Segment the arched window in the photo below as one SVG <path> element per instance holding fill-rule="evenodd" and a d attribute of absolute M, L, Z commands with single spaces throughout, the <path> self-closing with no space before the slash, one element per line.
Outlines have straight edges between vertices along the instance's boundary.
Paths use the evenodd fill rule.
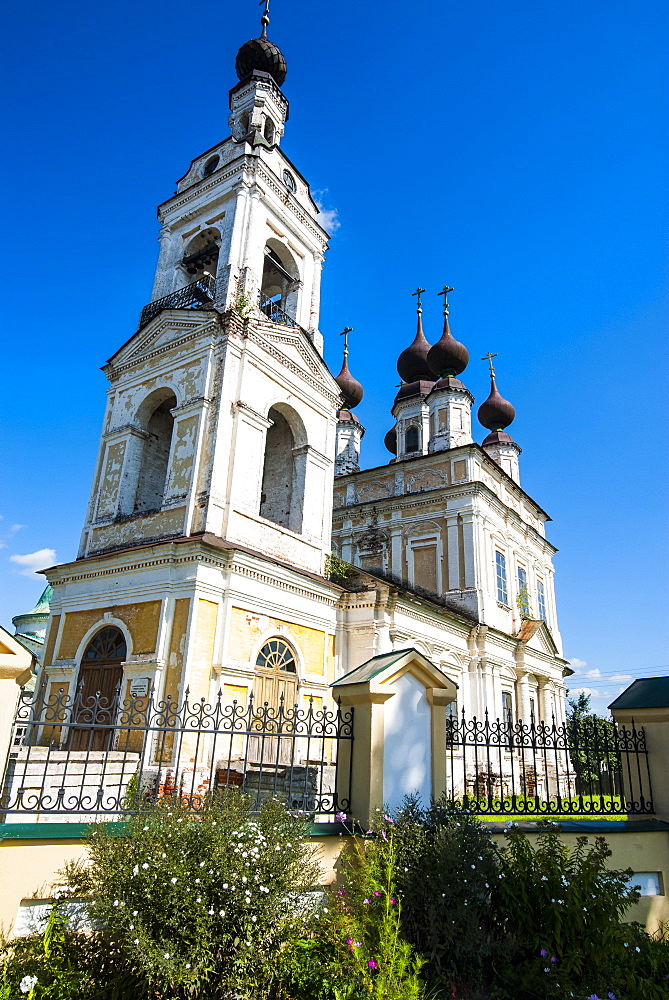
<path fill-rule="evenodd" d="M 289 422 L 277 408 L 271 408 L 267 417 L 272 423 L 267 432 L 265 450 L 261 492 L 260 515 L 275 523 L 299 533 L 302 527 L 302 519 L 304 484 L 304 463 L 299 463 L 295 451 L 294 436 Z"/>
<path fill-rule="evenodd" d="M 296 662 L 294 654 L 292 650 L 283 640 L 277 639 L 272 639 L 263 646 L 259 652 L 256 661 L 256 666 L 262 670 L 296 673 Z"/>
<path fill-rule="evenodd" d="M 412 424 L 407 430 L 405 436 L 405 451 L 408 453 L 416 452 L 420 450 L 420 435 L 418 427 Z"/>
<path fill-rule="evenodd" d="M 268 116 L 265 121 L 264 134 L 265 139 L 270 143 L 274 142 L 275 131 L 275 127 L 273 121 Z"/>
<path fill-rule="evenodd" d="M 299 283 L 299 273 L 296 262 L 286 247 L 278 240 L 270 238 L 265 247 L 265 255 L 261 288 L 261 309 L 270 318 L 277 322 L 294 323 L 297 312 Z"/>
<path fill-rule="evenodd" d="M 74 750 L 108 750 L 113 746 L 114 726 L 123 676 L 123 662 L 127 656 L 126 642 L 122 632 L 116 626 L 106 626 L 94 635 L 86 648 L 81 661 L 77 683 L 77 691 L 70 734 L 70 747 Z"/>
<path fill-rule="evenodd" d="M 147 436 L 143 443 L 141 461 L 134 507 L 134 512 L 138 513 L 160 509 L 163 502 L 166 484 L 174 420 L 171 411 L 177 404 L 176 397 L 166 389 L 162 391 L 163 400 L 157 402 L 145 423 Z M 165 399 L 165 392 L 169 393 Z"/>

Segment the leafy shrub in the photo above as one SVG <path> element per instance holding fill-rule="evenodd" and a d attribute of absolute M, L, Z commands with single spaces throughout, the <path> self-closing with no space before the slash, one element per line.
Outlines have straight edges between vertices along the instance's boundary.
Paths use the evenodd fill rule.
<path fill-rule="evenodd" d="M 212 799 L 199 815 L 173 801 L 162 801 L 129 821 L 122 836 L 102 824 L 95 827 L 89 841 L 90 865 L 68 875 L 89 898 L 91 915 L 121 947 L 129 965 L 163 996 L 239 999 L 267 997 L 275 974 L 276 956 L 283 944 L 297 934 L 313 909 L 303 896 L 317 881 L 318 865 L 305 840 L 305 821 L 288 812 L 280 802 L 267 799 L 257 815 L 251 812 L 251 800 L 234 788 Z"/>
<path fill-rule="evenodd" d="M 144 995 L 139 982 L 125 966 L 125 961 L 119 950 L 95 932 L 84 934 L 69 929 L 63 898 L 55 898 L 50 912 L 40 933 L 25 936 L 2 944 L 1 953 L 3 976 L 0 986 L 0 1000 L 79 1000 L 84 997 L 88 999 L 113 1000 L 125 996 L 139 998 Z"/>
<path fill-rule="evenodd" d="M 402 928 L 407 939 L 422 955 L 428 964 L 426 972 L 431 983 L 455 983 L 465 979 L 476 984 L 495 953 L 496 945 L 490 934 L 490 890 L 497 878 L 498 849 L 474 816 L 443 798 L 423 810 L 416 799 L 408 798 L 392 824 L 386 821 L 386 837 L 392 829 L 392 842 L 397 854 L 396 886 L 402 905 Z"/>
<path fill-rule="evenodd" d="M 397 847 L 392 829 L 388 833 L 382 823 L 377 837 L 361 841 L 341 859 L 342 887 L 329 893 L 329 905 L 323 908 L 317 932 L 308 940 L 297 941 L 285 956 L 286 996 L 302 1000 L 361 1000 L 366 997 L 382 1000 L 421 1000 L 425 994 L 419 972 L 424 963 L 401 933 L 401 910 L 395 884 L 397 868 Z"/>

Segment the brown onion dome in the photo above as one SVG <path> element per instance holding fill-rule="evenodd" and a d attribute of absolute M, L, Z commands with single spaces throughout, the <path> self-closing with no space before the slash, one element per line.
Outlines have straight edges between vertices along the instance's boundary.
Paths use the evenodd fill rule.
<path fill-rule="evenodd" d="M 285 59 L 278 47 L 267 38 L 267 26 L 269 22 L 269 18 L 265 13 L 261 19 L 262 27 L 262 35 L 258 38 L 249 40 L 241 46 L 237 54 L 235 67 L 238 78 L 241 80 L 250 75 L 255 69 L 270 74 L 279 88 L 284 83 L 287 73 L 287 68 Z"/>
<path fill-rule="evenodd" d="M 335 378 L 335 380 L 339 386 L 344 400 L 345 408 L 350 410 L 359 404 L 363 397 L 364 393 L 363 386 L 351 375 L 348 365 L 347 357 L 345 355 L 341 371 Z"/>
<path fill-rule="evenodd" d="M 439 341 L 433 345 L 428 354 L 427 360 L 434 377 L 453 377 L 459 375 L 467 366 L 469 359 L 469 353 L 466 347 L 452 336 L 449 323 L 448 312 L 445 312 L 443 333 Z"/>
<path fill-rule="evenodd" d="M 418 313 L 417 333 L 413 342 L 400 355 L 397 362 L 397 370 L 402 380 L 409 383 L 424 380 L 433 381 L 433 376 L 427 361 L 427 356 L 431 346 L 424 335 L 422 324 L 422 309 L 419 308 Z"/>
<path fill-rule="evenodd" d="M 385 446 L 391 454 L 396 455 L 397 453 L 397 436 L 396 429 L 392 428 L 385 436 L 384 441 Z"/>
<path fill-rule="evenodd" d="M 515 417 L 515 410 L 512 404 L 501 396 L 497 390 L 494 375 L 491 379 L 491 390 L 488 399 L 482 403 L 478 410 L 478 419 L 482 425 L 492 431 L 500 431 L 512 423 Z"/>

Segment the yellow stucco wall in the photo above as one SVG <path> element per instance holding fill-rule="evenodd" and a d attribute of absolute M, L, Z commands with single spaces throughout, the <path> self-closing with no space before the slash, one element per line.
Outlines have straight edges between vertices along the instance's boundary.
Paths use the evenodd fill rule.
<path fill-rule="evenodd" d="M 53 615 L 50 620 L 45 646 L 44 663 L 48 665 L 52 663 L 55 648 L 55 644 L 59 629 L 61 616 L 59 615 Z"/>
<path fill-rule="evenodd" d="M 213 659 L 218 611 L 218 604 L 204 599 L 198 599 L 195 610 L 194 620 L 191 626 L 191 644 L 189 649 L 188 674 L 188 683 L 191 703 L 203 697 L 208 700 L 210 679 Z"/>
<path fill-rule="evenodd" d="M 109 613 L 126 624 L 132 637 L 132 654 L 137 655 L 155 652 L 160 618 L 161 600 L 123 604 L 104 608 L 75 611 L 66 613 L 60 640 L 57 651 L 57 659 L 73 659 L 84 635 L 98 622 L 103 625 L 104 614 Z M 53 661 L 45 657 L 46 664 Z"/>
<path fill-rule="evenodd" d="M 231 658 L 244 662 L 250 661 L 261 635 L 269 631 L 276 631 L 294 644 L 303 659 L 307 673 L 323 677 L 328 681 L 334 680 L 334 636 L 313 628 L 295 624 L 237 607 L 232 607 L 231 614 L 228 653 Z"/>

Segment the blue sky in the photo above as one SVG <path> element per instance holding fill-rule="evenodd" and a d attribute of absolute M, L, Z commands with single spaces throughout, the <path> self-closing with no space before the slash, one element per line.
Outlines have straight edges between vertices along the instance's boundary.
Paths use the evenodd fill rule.
<path fill-rule="evenodd" d="M 558 608 L 566 655 L 581 664 L 573 681 L 596 692 L 601 707 L 633 676 L 646 676 L 669 662 L 666 638 L 666 378 L 667 85 L 665 69 L 669 12 L 664 0 L 438 2 L 273 0 L 270 35 L 287 57 L 291 113 L 282 145 L 338 222 L 324 270 L 322 322 L 328 363 L 338 371 L 342 327 L 352 325 L 351 366 L 367 393 L 357 412 L 368 431 L 363 442 L 365 466 L 387 462 L 382 436 L 391 425 L 397 356 L 414 336 L 413 289 L 425 286 L 425 334 L 434 342 L 440 331 L 438 288 L 450 283 L 453 334 L 468 345 L 472 359 L 463 379 L 480 403 L 488 391 L 483 353 L 496 350 L 500 391 L 516 405 L 523 487 L 554 517 L 548 535 L 557 547 Z M 252 0 L 186 5 L 167 0 L 97 6 L 75 1 L 66 6 L 38 2 L 8 7 L 5 16 L 4 174 L 2 443 L 4 472 L 0 508 L 0 623 L 31 606 L 42 588 L 34 566 L 75 557 L 102 420 L 106 382 L 98 368 L 133 331 L 140 309 L 149 299 L 157 251 L 156 205 L 170 195 L 191 159 L 225 136 L 236 49 L 257 31 L 260 7 Z"/>

